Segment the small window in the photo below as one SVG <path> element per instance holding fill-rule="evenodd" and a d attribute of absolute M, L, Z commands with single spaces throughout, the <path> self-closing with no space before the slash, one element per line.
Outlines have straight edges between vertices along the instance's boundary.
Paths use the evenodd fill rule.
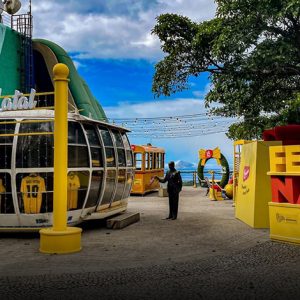
<path fill-rule="evenodd" d="M 89 167 L 89 159 L 88 148 L 85 146 L 68 146 L 68 166 L 69 168 L 82 167 Z"/>
<path fill-rule="evenodd" d="M 154 153 L 149 153 L 149 169 L 151 170 L 155 168 L 154 159 Z"/>
<path fill-rule="evenodd" d="M 156 153 L 156 169 L 159 169 L 159 163 L 160 165 L 159 158 L 159 153 Z"/>
<path fill-rule="evenodd" d="M 5 124 L 3 123 L 13 122 L 16 120 L 8 120 L 2 121 L 1 119 L 0 124 L 0 134 L 14 134 L 15 128 L 15 124 Z M 3 144 L 11 144 L 13 141 L 14 136 L 10 136 L 8 137 L 0 137 L 0 143 Z"/>
<path fill-rule="evenodd" d="M 19 136 L 18 138 L 16 158 L 16 168 L 26 168 L 49 167 L 53 167 L 54 147 L 53 135 L 29 135 L 27 136 Z M 20 133 L 29 133 L 27 134 L 38 132 L 53 132 L 53 123 L 49 122 L 43 123 L 22 123 L 20 126 Z"/>
<path fill-rule="evenodd" d="M 122 199 L 122 197 L 125 185 L 126 179 L 126 173 L 125 169 L 121 169 L 120 171 L 119 169 L 118 175 L 117 188 L 116 193 L 114 199 L 114 201 L 118 201 Z"/>
<path fill-rule="evenodd" d="M 31 173 L 21 173 L 17 174 L 16 178 L 16 182 L 18 201 L 20 212 L 24 214 L 36 214 L 49 212 L 53 212 L 53 173 L 37 173 L 33 172 Z"/>
<path fill-rule="evenodd" d="M 115 131 L 112 131 L 113 134 L 115 139 L 116 147 L 123 148 L 124 148 L 124 147 L 121 135 L 119 132 L 114 130 Z"/>
<path fill-rule="evenodd" d="M 126 176 L 126 180 L 124 193 L 122 198 L 128 198 L 130 193 L 133 181 L 133 170 L 127 170 Z"/>
<path fill-rule="evenodd" d="M 150 157 L 148 152 L 146 153 L 145 154 L 145 170 L 149 170 L 150 168 Z"/>
<path fill-rule="evenodd" d="M 73 144 L 86 145 L 86 142 L 81 125 L 79 123 L 73 122 L 69 122 L 68 125 L 68 142 L 69 144 Z"/>
<path fill-rule="evenodd" d="M 141 170 L 142 168 L 142 153 L 135 153 L 134 156 L 135 163 L 135 167 L 137 170 Z"/>
<path fill-rule="evenodd" d="M 127 164 L 128 167 L 132 167 L 133 166 L 133 162 L 132 151 L 130 150 L 126 150 L 126 154 Z"/>
<path fill-rule="evenodd" d="M 85 124 L 84 126 L 88 139 L 90 146 L 99 146 L 100 148 L 100 143 L 96 130 L 94 126 Z"/>
<path fill-rule="evenodd" d="M 92 167 L 103 167 L 103 166 L 102 149 L 97 147 L 92 147 L 90 148 L 92 160 Z"/>
<path fill-rule="evenodd" d="M 130 146 L 130 144 L 127 136 L 126 133 L 122 133 L 121 136 L 122 134 L 122 138 L 125 149 L 131 149 Z"/>
<path fill-rule="evenodd" d="M 67 182 L 67 209 L 68 211 L 72 210 L 81 209 L 83 206 L 86 196 L 88 186 L 89 182 L 89 172 L 87 171 L 71 171 L 68 173 Z"/>
<path fill-rule="evenodd" d="M 114 150 L 115 149 L 107 147 L 105 148 L 106 156 L 106 166 L 109 167 L 114 167 L 116 166 Z"/>
<path fill-rule="evenodd" d="M 112 148 L 113 144 L 112 139 L 110 134 L 107 128 L 99 127 L 99 131 L 100 130 L 104 145 L 105 146 L 111 146 Z"/>
<path fill-rule="evenodd" d="M 118 166 L 121 167 L 125 167 L 126 165 L 125 150 L 123 149 L 119 149 L 117 150 L 118 152 Z"/>
<path fill-rule="evenodd" d="M 0 159 L 0 168 L 3 169 L 11 169 L 11 162 L 12 150 L 12 146 L 10 145 L 0 145 L 0 154 L 1 152 Z"/>
<path fill-rule="evenodd" d="M 106 185 L 102 201 L 101 200 L 101 205 L 108 204 L 111 202 L 113 194 L 115 189 L 115 185 L 116 171 L 114 170 L 108 170 L 107 173 L 106 181 Z"/>
<path fill-rule="evenodd" d="M 159 167 L 158 165 L 159 169 L 161 169 L 163 168 L 162 159 L 162 153 L 159 153 L 158 155 Z"/>
<path fill-rule="evenodd" d="M 90 189 L 87 202 L 85 207 L 87 208 L 91 207 L 96 206 L 98 202 L 100 197 L 102 184 L 103 178 L 103 171 L 93 171 L 92 174 Z"/>
<path fill-rule="evenodd" d="M 0 173 L 0 214 L 14 214 L 15 212 L 12 195 L 11 188 L 11 178 L 10 174 L 6 173 Z"/>

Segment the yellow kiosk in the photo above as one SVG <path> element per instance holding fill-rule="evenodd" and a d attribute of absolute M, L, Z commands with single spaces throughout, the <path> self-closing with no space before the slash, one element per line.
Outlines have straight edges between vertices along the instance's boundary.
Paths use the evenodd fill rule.
<path fill-rule="evenodd" d="M 243 145 L 240 163 L 238 185 L 235 194 L 235 216 L 242 221 L 254 228 L 269 228 L 269 213 L 268 202 L 270 202 L 272 198 L 270 177 L 267 174 L 269 167 L 269 146 L 281 145 L 281 141 L 273 141 L 269 142 L 259 141 L 253 141 Z"/>

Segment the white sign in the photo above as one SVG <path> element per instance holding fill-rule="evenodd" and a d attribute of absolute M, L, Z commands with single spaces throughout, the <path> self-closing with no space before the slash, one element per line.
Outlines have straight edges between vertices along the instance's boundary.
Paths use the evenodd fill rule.
<path fill-rule="evenodd" d="M 32 109 L 36 107 L 37 101 L 34 101 L 34 99 L 36 91 L 32 88 L 29 96 L 29 100 L 27 97 L 23 96 L 23 93 L 22 93 L 17 90 L 16 90 L 14 95 L 13 98 L 6 97 L 2 99 L 1 109 L 2 111 L 21 110 L 23 110 Z M 0 87 L 0 95 L 1 97 L 2 90 Z"/>

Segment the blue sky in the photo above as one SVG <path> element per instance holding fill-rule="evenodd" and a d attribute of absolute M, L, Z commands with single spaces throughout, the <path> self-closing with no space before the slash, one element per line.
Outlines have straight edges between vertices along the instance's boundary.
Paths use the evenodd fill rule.
<path fill-rule="evenodd" d="M 163 56 L 158 39 L 150 33 L 155 24 L 155 17 L 163 13 L 175 13 L 187 16 L 194 21 L 201 21 L 213 18 L 215 11 L 215 4 L 213 0 L 94 0 L 87 1 L 71 0 L 62 1 L 56 0 L 33 0 L 34 32 L 34 37 L 49 39 L 63 47 L 72 57 L 81 76 L 85 79 L 93 93 L 100 102 L 109 118 L 170 116 L 192 114 L 205 112 L 203 98 L 210 88 L 208 76 L 204 74 L 198 78 L 191 78 L 191 85 L 189 90 L 171 96 L 155 99 L 151 91 L 152 80 L 155 65 Z M 182 160 L 198 163 L 198 149 L 203 148 L 209 149 L 219 146 L 224 154 L 231 160 L 232 152 L 232 142 L 227 139 L 224 133 L 189 138 L 167 139 L 132 138 L 130 143 L 137 144 L 151 142 L 155 145 L 165 147 L 167 154 L 167 160 Z M 26 9 L 26 1 L 23 1 L 23 10 Z"/>

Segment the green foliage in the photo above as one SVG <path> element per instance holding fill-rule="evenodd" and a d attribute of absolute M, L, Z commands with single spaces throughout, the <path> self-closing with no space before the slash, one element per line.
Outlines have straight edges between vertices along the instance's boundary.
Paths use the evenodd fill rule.
<path fill-rule="evenodd" d="M 165 14 L 157 17 L 157 23 L 152 32 L 160 38 L 162 50 L 167 54 L 156 66 L 156 70 L 153 81 L 153 91 L 156 96 L 167 95 L 189 88 L 188 83 L 189 76 L 197 76 L 203 72 L 209 72 L 212 83 L 212 88 L 205 98 L 207 107 L 211 108 L 213 114 L 228 117 L 243 117 L 243 121 L 233 125 L 229 130 L 228 134 L 229 138 L 252 138 L 259 137 L 264 128 L 278 124 L 294 123 L 299 122 L 298 113 L 299 101 L 295 101 L 300 90 L 300 0 L 217 0 L 217 9 L 215 18 L 198 24 L 185 17 L 174 14 Z"/>

